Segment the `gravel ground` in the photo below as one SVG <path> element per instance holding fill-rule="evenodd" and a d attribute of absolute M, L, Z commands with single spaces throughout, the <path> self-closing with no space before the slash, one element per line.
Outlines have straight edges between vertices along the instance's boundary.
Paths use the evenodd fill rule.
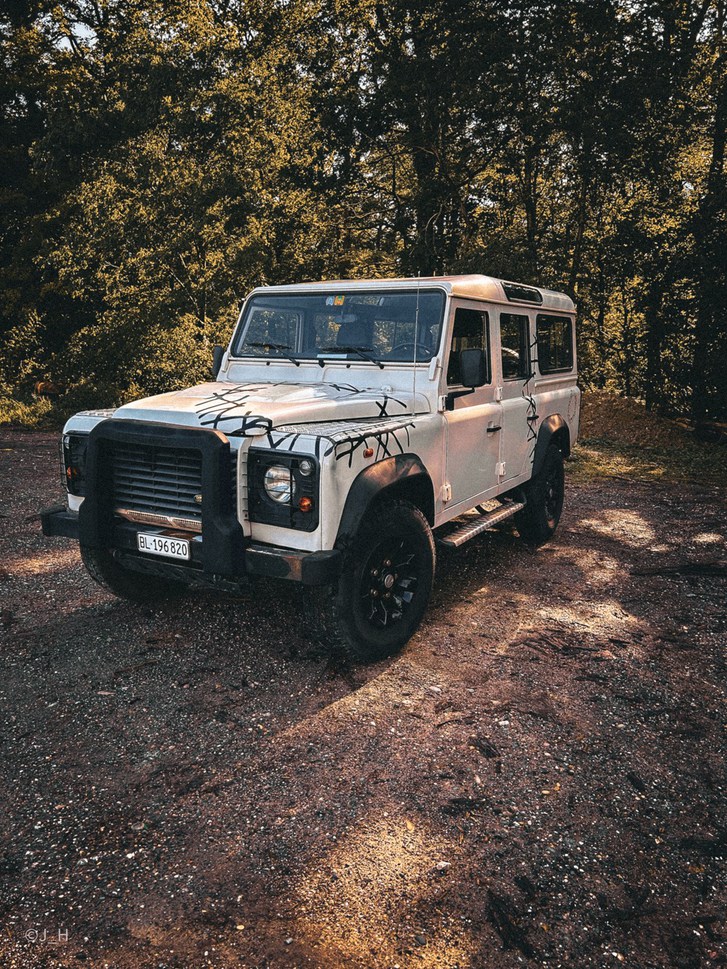
<path fill-rule="evenodd" d="M 712 489 L 573 475 L 557 540 L 532 554 L 508 531 L 485 535 L 455 554 L 440 555 L 435 598 L 422 629 L 399 657 L 367 668 L 299 638 L 295 599 L 287 586 L 256 586 L 239 599 L 200 595 L 161 609 L 128 605 L 98 590 L 84 572 L 73 541 L 42 538 L 36 512 L 59 497 L 56 435 L 5 430 L 0 434 L 2 540 L 0 548 L 1 734 L 0 863 L 1 967 L 331 967 L 616 967 L 727 966 L 725 911 L 725 576 L 725 497 Z"/>

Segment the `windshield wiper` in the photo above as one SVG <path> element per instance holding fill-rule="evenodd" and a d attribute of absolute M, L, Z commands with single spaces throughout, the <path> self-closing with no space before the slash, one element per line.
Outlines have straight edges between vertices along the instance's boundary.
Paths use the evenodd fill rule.
<path fill-rule="evenodd" d="M 380 369 L 384 369 L 384 364 L 378 359 L 370 354 L 373 348 L 369 347 L 347 346 L 330 346 L 321 348 L 318 350 L 318 362 L 321 367 L 325 366 L 325 361 L 320 358 L 322 354 L 335 353 L 342 354 L 355 353 L 368 362 L 375 363 Z"/>
<path fill-rule="evenodd" d="M 250 342 L 243 345 L 243 350 L 247 347 L 270 349 L 275 350 L 299 367 L 301 362 L 293 355 L 285 352 L 291 350 L 290 346 L 282 344 L 267 342 Z"/>

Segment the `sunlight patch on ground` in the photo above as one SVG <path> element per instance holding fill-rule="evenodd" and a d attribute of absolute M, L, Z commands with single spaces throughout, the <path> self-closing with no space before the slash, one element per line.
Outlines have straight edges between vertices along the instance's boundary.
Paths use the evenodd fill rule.
<path fill-rule="evenodd" d="M 573 608 L 550 606 L 537 610 L 537 615 L 543 619 L 555 622 L 562 627 L 566 627 L 576 632 L 601 637 L 622 636 L 639 631 L 643 624 L 639 618 L 626 611 L 618 601 L 611 599 L 605 599 L 599 602 L 587 604 L 581 601 L 573 602 Z"/>
<path fill-rule="evenodd" d="M 617 451 L 612 448 L 596 448 L 587 446 L 580 442 L 569 464 L 569 472 L 576 480 L 600 477 L 612 477 L 632 479 L 639 481 L 658 480 L 666 474 L 663 464 L 653 462 L 638 454 L 628 455 Z"/>
<path fill-rule="evenodd" d="M 344 838 L 296 888 L 301 905 L 298 932 L 321 953 L 321 966 L 357 965 L 408 966 L 462 969 L 470 965 L 474 947 L 461 925 L 453 922 L 443 913 L 435 917 L 429 907 L 425 926 L 417 919 L 417 905 L 439 892 L 440 878 L 447 878 L 446 869 L 442 872 L 436 867 L 454 863 L 454 847 L 430 826 L 399 816 L 395 818 L 376 818 L 364 823 Z"/>
<path fill-rule="evenodd" d="M 623 568 L 622 561 L 597 549 L 579 549 L 577 568 L 581 576 L 574 580 L 579 583 L 585 580 L 590 586 L 611 586 L 616 576 L 622 572 Z M 573 549 L 567 546 L 553 551 L 551 562 L 559 560 L 565 564 L 569 564 L 573 557 Z"/>
<path fill-rule="evenodd" d="M 601 535 L 608 537 L 634 548 L 641 548 L 656 541 L 657 536 L 653 528 L 642 516 L 637 513 L 622 509 L 606 509 L 597 517 L 586 519 L 581 519 L 578 526 L 580 530 L 589 528 Z"/>
<path fill-rule="evenodd" d="M 305 736 L 312 730 L 318 733 L 326 720 L 355 721 L 360 718 L 363 727 L 377 728 L 377 716 L 389 721 L 393 709 L 415 707 L 424 700 L 440 694 L 448 682 L 446 671 L 424 669 L 400 656 L 394 664 L 356 690 L 338 699 L 281 733 L 281 737 Z"/>
<path fill-rule="evenodd" d="M 5 557 L 1 564 L 2 570 L 8 573 L 18 575 L 48 575 L 66 570 L 71 566 L 77 564 L 78 556 L 77 550 L 53 550 L 49 550 L 40 554 L 24 555 L 13 555 Z"/>
<path fill-rule="evenodd" d="M 703 532 L 692 538 L 692 542 L 696 544 L 710 545 L 721 544 L 725 543 L 725 537 L 719 533 L 713 532 Z"/>

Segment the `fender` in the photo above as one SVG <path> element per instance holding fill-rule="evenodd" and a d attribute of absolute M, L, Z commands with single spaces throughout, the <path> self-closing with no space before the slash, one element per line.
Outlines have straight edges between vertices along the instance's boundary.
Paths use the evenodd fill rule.
<path fill-rule="evenodd" d="M 532 472 L 533 477 L 540 471 L 549 445 L 555 439 L 565 458 L 570 455 L 570 435 L 568 425 L 559 414 L 546 417 L 540 426 L 534 453 Z"/>
<path fill-rule="evenodd" d="M 363 517 L 374 499 L 383 491 L 402 481 L 416 482 L 428 490 L 431 497 L 431 510 L 433 515 L 433 489 L 429 475 L 420 459 L 414 454 L 404 453 L 387 458 L 360 472 L 354 480 L 349 491 L 340 521 L 335 547 L 346 543 L 356 532 Z"/>

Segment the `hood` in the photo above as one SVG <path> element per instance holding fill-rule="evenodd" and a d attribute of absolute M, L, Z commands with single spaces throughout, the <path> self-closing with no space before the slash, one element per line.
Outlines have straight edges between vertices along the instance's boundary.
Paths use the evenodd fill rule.
<path fill-rule="evenodd" d="M 117 409 L 114 418 L 162 422 L 218 429 L 230 438 L 259 436 L 278 426 L 288 423 L 301 424 L 372 418 L 381 419 L 394 418 L 413 413 L 413 396 L 411 392 L 362 389 L 346 384 L 318 383 L 249 383 L 210 382 L 187 389 L 164 394 L 133 402 Z M 416 394 L 417 413 L 429 412 L 428 403 L 424 395 Z"/>

